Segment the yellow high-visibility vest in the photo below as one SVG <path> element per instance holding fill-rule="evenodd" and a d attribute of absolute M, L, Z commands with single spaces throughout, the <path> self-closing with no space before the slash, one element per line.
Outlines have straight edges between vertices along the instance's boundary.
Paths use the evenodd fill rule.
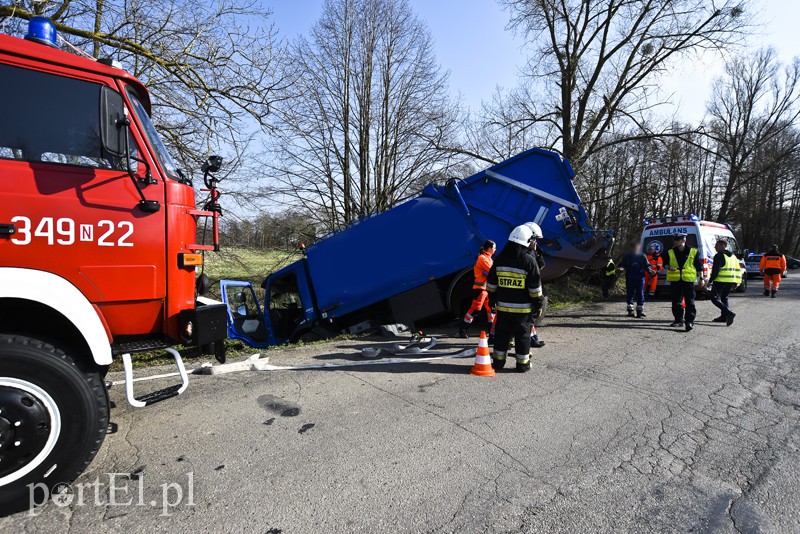
<path fill-rule="evenodd" d="M 670 282 L 682 281 L 689 282 L 696 282 L 697 278 L 697 271 L 693 264 L 698 250 L 694 248 L 690 248 L 689 253 L 683 266 L 679 266 L 673 249 L 668 250 L 669 266 L 678 270 L 668 270 L 667 275 L 667 280 Z"/>
<path fill-rule="evenodd" d="M 740 284 L 741 280 L 741 270 L 739 260 L 735 255 L 732 255 L 726 258 L 726 263 L 720 270 L 715 280 L 716 282 Z"/>

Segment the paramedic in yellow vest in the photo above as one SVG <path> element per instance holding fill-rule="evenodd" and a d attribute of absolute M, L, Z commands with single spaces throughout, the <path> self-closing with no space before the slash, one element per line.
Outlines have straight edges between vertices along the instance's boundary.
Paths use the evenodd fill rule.
<path fill-rule="evenodd" d="M 696 248 L 686 246 L 686 233 L 675 233 L 673 237 L 673 247 L 662 254 L 663 263 L 667 270 L 667 280 L 670 284 L 670 288 L 674 321 L 670 326 L 675 327 L 684 326 L 686 332 L 692 331 L 696 315 L 695 296 L 695 286 L 697 282 L 698 273 L 702 273 L 702 261 Z M 682 305 L 682 300 L 685 300 L 685 311 Z M 700 285 L 703 286 L 705 282 L 701 280 Z"/>
<path fill-rule="evenodd" d="M 723 322 L 730 326 L 733 322 L 736 314 L 731 309 L 729 303 L 729 293 L 741 283 L 741 269 L 738 256 L 727 250 L 727 242 L 723 240 L 718 240 L 715 246 L 717 253 L 714 257 L 712 270 L 708 281 L 713 284 L 711 291 L 711 303 L 721 310 L 721 315 L 712 321 L 716 322 Z"/>

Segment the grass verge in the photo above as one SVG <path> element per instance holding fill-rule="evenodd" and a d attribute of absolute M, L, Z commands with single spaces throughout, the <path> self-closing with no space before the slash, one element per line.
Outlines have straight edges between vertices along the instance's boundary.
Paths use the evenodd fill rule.
<path fill-rule="evenodd" d="M 604 301 L 602 294 L 601 288 L 597 285 L 586 282 L 583 278 L 577 275 L 568 275 L 558 280 L 544 284 L 549 303 L 548 306 L 550 310 L 558 310 L 585 304 Z M 624 290 L 617 279 L 617 283 L 610 289 L 610 296 L 619 296 L 623 294 Z"/>
<path fill-rule="evenodd" d="M 207 252 L 205 258 L 204 273 L 213 280 L 224 279 L 242 280 L 254 282 L 260 284 L 267 275 L 280 269 L 300 258 L 300 254 L 294 251 L 282 251 L 274 250 L 268 251 L 248 249 L 239 247 L 226 247 L 218 252 Z"/>

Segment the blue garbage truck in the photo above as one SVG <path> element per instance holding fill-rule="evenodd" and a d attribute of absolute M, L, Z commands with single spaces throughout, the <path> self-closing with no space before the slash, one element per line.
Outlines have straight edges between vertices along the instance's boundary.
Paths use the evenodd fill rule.
<path fill-rule="evenodd" d="M 311 245 L 303 258 L 268 276 L 263 283 L 265 298 L 260 302 L 249 282 L 221 280 L 222 299 L 228 304 L 229 336 L 258 348 L 295 341 L 319 339 L 344 330 L 356 332 L 387 323 L 410 323 L 449 313 L 457 316 L 466 310 L 473 281 L 472 267 L 482 243 L 490 238 L 503 247 L 513 227 L 531 221 L 540 225 L 544 238 L 538 242 L 545 256 L 544 281 L 559 278 L 572 269 L 604 266 L 614 241 L 612 231 L 595 231 L 573 185 L 574 170 L 558 153 L 534 148 L 464 179 L 451 179 L 443 185 L 429 184 L 421 193 L 384 212 L 363 219 Z"/>

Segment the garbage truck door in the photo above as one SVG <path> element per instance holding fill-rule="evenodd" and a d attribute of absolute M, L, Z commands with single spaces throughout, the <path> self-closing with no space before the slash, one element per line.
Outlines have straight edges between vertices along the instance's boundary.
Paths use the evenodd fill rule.
<path fill-rule="evenodd" d="M 227 307 L 228 338 L 239 340 L 252 347 L 264 348 L 270 345 L 266 320 L 261 306 L 251 283 L 241 281 L 221 280 L 220 284 L 222 299 Z"/>
<path fill-rule="evenodd" d="M 317 318 L 315 305 L 307 274 L 305 261 L 298 261 L 269 276 L 263 285 L 266 293 L 265 304 L 268 322 L 276 343 L 283 343 L 295 341 L 313 327 Z"/>

